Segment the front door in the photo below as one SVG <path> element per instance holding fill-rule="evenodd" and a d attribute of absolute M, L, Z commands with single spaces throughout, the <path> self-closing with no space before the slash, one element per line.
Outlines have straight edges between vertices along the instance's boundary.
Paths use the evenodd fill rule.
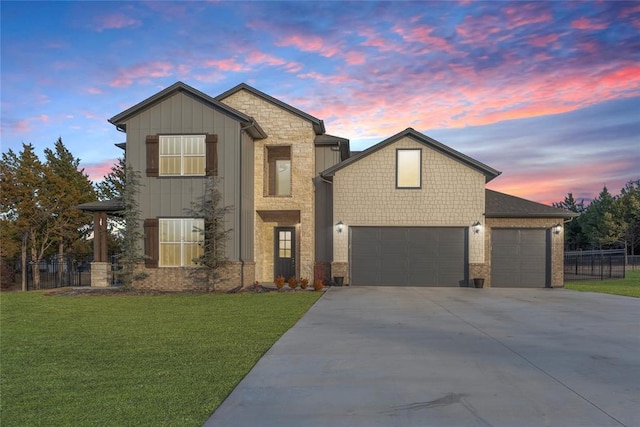
<path fill-rule="evenodd" d="M 295 275 L 295 255 L 296 251 L 295 246 L 295 227 L 276 227 L 274 239 L 275 244 L 274 251 L 274 273 L 275 277 L 282 275 L 286 280 Z"/>

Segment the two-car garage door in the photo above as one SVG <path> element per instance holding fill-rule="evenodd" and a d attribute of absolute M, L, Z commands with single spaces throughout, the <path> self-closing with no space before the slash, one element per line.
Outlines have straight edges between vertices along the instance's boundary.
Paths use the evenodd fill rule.
<path fill-rule="evenodd" d="M 467 229 L 450 227 L 351 227 L 351 245 L 350 249 L 351 283 L 355 285 L 441 286 L 464 286 L 468 281 L 467 264 Z"/>

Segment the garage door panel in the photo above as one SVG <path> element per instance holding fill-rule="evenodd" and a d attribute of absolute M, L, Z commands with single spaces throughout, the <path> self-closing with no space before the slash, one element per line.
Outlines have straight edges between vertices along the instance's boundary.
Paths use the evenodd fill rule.
<path fill-rule="evenodd" d="M 545 287 L 548 281 L 549 244 L 546 230 L 542 229 L 492 229 L 492 287 Z"/>
<path fill-rule="evenodd" d="M 370 285 L 449 286 L 458 286 L 467 280 L 467 237 L 465 228 L 390 227 L 351 227 L 351 275 L 353 284 Z M 372 251 L 371 246 L 378 249 Z"/>

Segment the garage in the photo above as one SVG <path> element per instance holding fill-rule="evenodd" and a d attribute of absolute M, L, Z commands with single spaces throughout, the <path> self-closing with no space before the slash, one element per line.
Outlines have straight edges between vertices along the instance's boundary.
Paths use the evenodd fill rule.
<path fill-rule="evenodd" d="M 492 274 L 491 287 L 544 287 L 550 284 L 550 238 L 546 229 L 492 229 L 492 247 L 491 251 L 492 267 Z"/>
<path fill-rule="evenodd" d="M 390 286 L 465 286 L 468 282 L 467 228 L 445 227 L 359 227 L 350 227 L 350 260 L 352 285 Z"/>

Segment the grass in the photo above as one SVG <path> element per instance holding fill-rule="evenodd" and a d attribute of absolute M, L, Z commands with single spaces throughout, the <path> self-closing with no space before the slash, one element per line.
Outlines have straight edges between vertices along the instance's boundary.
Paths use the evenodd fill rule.
<path fill-rule="evenodd" d="M 586 281 L 571 281 L 565 283 L 565 288 L 580 291 L 596 292 L 626 296 L 636 297 L 640 298 L 640 270 L 627 270 L 625 279 L 617 279 Z"/>
<path fill-rule="evenodd" d="M 64 296 L 46 296 L 40 292 L 0 294 L 0 424 L 10 426 L 109 426 L 114 425 L 201 426 L 272 344 L 304 314 L 321 294 L 312 292 L 221 295 L 95 296 L 74 297 Z"/>

